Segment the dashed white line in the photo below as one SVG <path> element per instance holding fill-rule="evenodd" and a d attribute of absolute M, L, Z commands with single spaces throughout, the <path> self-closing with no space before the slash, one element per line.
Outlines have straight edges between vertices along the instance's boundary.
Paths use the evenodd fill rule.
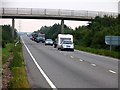
<path fill-rule="evenodd" d="M 80 62 L 81 60 L 81 62 L 85 60 L 79 59 Z"/>
<path fill-rule="evenodd" d="M 111 70 L 108 71 L 114 74 L 117 73 L 115 71 Z"/>
<path fill-rule="evenodd" d="M 65 53 L 64 55 L 66 55 Z"/>
<path fill-rule="evenodd" d="M 30 55 L 34 62 L 37 67 L 46 80 L 50 86 L 52 88 L 56 90 L 57 90 L 56 86 L 55 86 L 45 73 L 37 62 L 36 60 L 28 48 L 24 42 L 22 38 L 21 38 L 24 45 Z"/>
<path fill-rule="evenodd" d="M 92 53 L 83 51 L 77 50 L 75 50 L 75 51 L 85 54 L 97 56 L 97 57 L 101 57 L 111 59 L 117 61 L 119 60 L 108 56 L 104 56 Z"/>
<path fill-rule="evenodd" d="M 75 57 L 71 56 L 69 57 L 73 58 Z"/>
<path fill-rule="evenodd" d="M 92 66 L 96 66 L 96 64 L 91 64 Z"/>

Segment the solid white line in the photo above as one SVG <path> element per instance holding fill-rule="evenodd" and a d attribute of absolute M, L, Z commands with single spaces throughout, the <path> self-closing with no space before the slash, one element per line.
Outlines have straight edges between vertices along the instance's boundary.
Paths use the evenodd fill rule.
<path fill-rule="evenodd" d="M 96 66 L 96 64 L 91 64 L 92 66 Z"/>
<path fill-rule="evenodd" d="M 110 70 L 108 71 L 115 74 L 116 72 L 112 70 Z"/>
<path fill-rule="evenodd" d="M 30 51 L 24 42 L 22 38 L 21 38 L 23 43 L 31 57 L 39 70 L 42 74 L 50 86 L 51 88 L 56 89 L 56 87 L 48 77 L 45 73 L 37 62 L 34 57 L 31 53 Z"/>

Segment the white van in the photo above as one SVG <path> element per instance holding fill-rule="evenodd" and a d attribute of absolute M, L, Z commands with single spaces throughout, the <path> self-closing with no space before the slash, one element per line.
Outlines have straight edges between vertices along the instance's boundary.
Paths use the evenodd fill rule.
<path fill-rule="evenodd" d="M 70 40 L 73 44 L 73 35 L 67 34 L 58 34 L 58 40 L 57 38 L 58 42 L 57 40 L 57 46 L 58 50 L 61 49 L 62 49 L 62 42 L 65 40 Z M 73 48 L 74 50 L 74 47 Z M 68 47 L 68 49 L 69 49 L 69 48 Z"/>
<path fill-rule="evenodd" d="M 64 40 L 61 45 L 61 50 L 70 50 L 74 51 L 74 45 L 72 41 L 70 40 Z"/>

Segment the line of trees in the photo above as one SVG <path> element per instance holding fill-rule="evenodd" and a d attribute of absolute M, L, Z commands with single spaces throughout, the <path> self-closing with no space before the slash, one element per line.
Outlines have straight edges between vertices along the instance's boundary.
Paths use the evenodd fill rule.
<path fill-rule="evenodd" d="M 120 36 L 120 29 L 119 31 L 120 23 L 120 16 L 116 18 L 104 16 L 103 18 L 99 17 L 97 17 L 92 21 L 90 22 L 88 26 L 85 26 L 76 28 L 73 34 L 75 38 L 73 39 L 75 39 L 75 43 L 78 45 L 85 46 L 83 47 L 88 47 L 100 49 L 109 49 L 109 46 L 105 44 L 105 36 Z M 113 46 L 113 50 L 118 51 L 120 51 L 120 47 L 118 46 Z"/>
<path fill-rule="evenodd" d="M 15 38 L 16 40 L 17 34 L 17 30 L 16 29 L 11 29 L 13 28 L 9 25 L 0 25 L 0 32 L 2 35 L 0 36 L 2 36 L 0 40 L 2 40 L 0 42 L 2 43 L 2 47 L 5 48 L 5 46 L 7 43 L 11 43 L 14 42 Z M 14 30 L 14 39 L 12 36 L 12 31 Z"/>
<path fill-rule="evenodd" d="M 54 39 L 58 37 L 57 36 L 61 31 L 61 25 L 59 24 L 54 24 L 53 26 L 49 26 L 48 28 L 48 26 L 44 26 L 42 27 L 37 31 L 34 32 L 43 32 L 45 34 L 46 38 L 50 38 L 54 40 L 56 40 Z M 67 34 L 73 34 L 73 29 L 71 29 L 71 28 L 66 26 L 65 24 L 64 27 L 64 33 Z"/>
<path fill-rule="evenodd" d="M 89 22 L 88 26 L 80 26 L 76 28 L 74 29 L 76 30 L 74 30 L 69 27 L 65 25 L 64 26 L 64 33 L 68 33 L 73 35 L 74 37 L 74 41 L 75 45 L 86 47 L 94 48 L 99 49 L 109 49 L 109 46 L 105 44 L 105 36 L 120 36 L 120 15 L 116 18 L 115 18 L 111 16 L 107 17 L 109 16 L 99 17 L 98 15 L 95 19 L 90 22 Z M 55 24 L 52 26 L 48 26 L 50 27 L 44 26 L 37 31 L 38 32 L 42 32 L 46 34 L 46 38 L 52 38 L 54 40 L 60 32 L 61 26 L 60 24 Z M 120 51 L 120 46 L 112 46 L 112 50 L 116 51 Z"/>

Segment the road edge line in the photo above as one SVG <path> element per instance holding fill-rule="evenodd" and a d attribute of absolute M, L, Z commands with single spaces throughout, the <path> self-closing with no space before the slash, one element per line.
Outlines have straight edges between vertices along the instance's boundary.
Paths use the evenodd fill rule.
<path fill-rule="evenodd" d="M 21 39 L 22 41 L 29 54 L 33 60 L 35 64 L 43 76 L 46 80 L 50 86 L 51 88 L 56 89 L 58 89 L 56 87 L 48 77 L 45 73 L 37 62 L 34 57 L 31 53 L 30 51 L 24 42 L 22 38 Z"/>

